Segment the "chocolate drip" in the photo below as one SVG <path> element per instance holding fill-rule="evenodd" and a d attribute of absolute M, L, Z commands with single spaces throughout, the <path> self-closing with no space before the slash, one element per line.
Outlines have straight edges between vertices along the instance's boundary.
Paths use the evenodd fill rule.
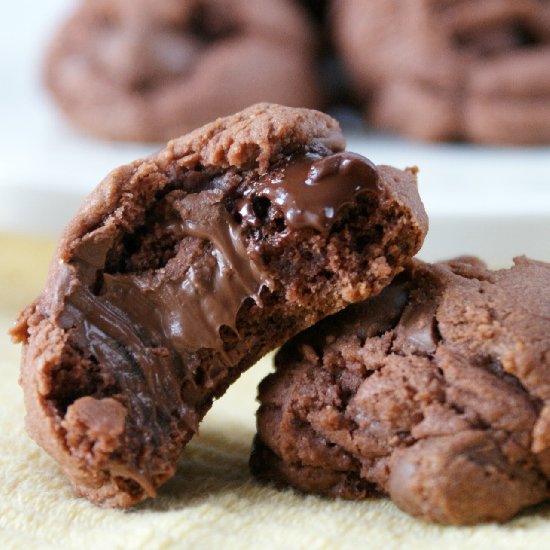
<path fill-rule="evenodd" d="M 95 296 L 84 285 L 71 283 L 72 267 L 64 266 L 64 279 L 69 290 L 65 300 L 65 308 L 60 320 L 61 326 L 71 330 L 75 344 L 84 349 L 102 365 L 111 365 L 110 371 L 116 382 L 116 386 L 125 389 L 128 395 L 140 396 L 133 404 L 133 414 L 137 427 L 144 429 L 151 424 L 169 422 L 171 409 L 185 408 L 180 395 L 174 365 L 179 363 L 177 357 L 167 351 L 162 353 L 155 342 L 164 343 L 165 338 L 153 321 L 149 304 L 134 291 L 134 287 L 120 283 L 111 286 L 106 294 L 99 297 Z M 166 403 L 170 406 L 164 411 L 155 407 L 154 403 Z M 149 389 L 148 394 L 142 391 L 144 385 Z M 139 317 L 140 326 L 134 321 Z"/>
<path fill-rule="evenodd" d="M 210 348 L 224 354 L 223 343 L 219 334 L 220 327 L 227 326 L 236 331 L 236 316 L 244 300 L 250 296 L 259 304 L 259 294 L 263 285 L 269 286 L 269 281 L 258 260 L 248 256 L 239 225 L 232 220 L 222 204 L 216 204 L 217 215 L 205 221 L 182 220 L 180 228 L 183 235 L 210 241 L 213 245 L 209 257 L 199 264 L 190 266 L 183 281 L 166 279 L 153 287 L 139 276 L 126 275 L 106 278 L 106 292 L 118 285 L 127 285 L 133 288 L 126 306 L 130 307 L 133 300 L 147 300 L 152 315 L 156 318 L 156 324 L 177 352 L 193 351 L 203 348 Z"/>
<path fill-rule="evenodd" d="M 254 190 L 255 194 L 268 198 L 283 211 L 288 226 L 295 229 L 310 227 L 322 232 L 330 226 L 339 210 L 352 203 L 358 194 L 367 190 L 378 190 L 378 174 L 375 166 L 368 160 L 360 155 L 348 152 L 342 152 L 324 158 L 314 154 L 307 154 L 293 159 L 283 165 L 276 173 L 265 176 Z"/>

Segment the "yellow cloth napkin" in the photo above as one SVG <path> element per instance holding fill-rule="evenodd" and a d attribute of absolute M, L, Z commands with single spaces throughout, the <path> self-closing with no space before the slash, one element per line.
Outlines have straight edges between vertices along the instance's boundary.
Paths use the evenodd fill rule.
<path fill-rule="evenodd" d="M 265 359 L 243 376 L 213 408 L 203 423 L 199 437 L 194 438 L 182 454 L 177 475 L 162 488 L 158 497 L 128 511 L 104 510 L 76 497 L 54 461 L 27 436 L 23 427 L 24 410 L 21 391 L 17 384 L 19 351 L 10 341 L 6 333 L 18 310 L 33 299 L 42 285 L 54 246 L 52 242 L 0 235 L 0 548 L 78 548 L 122 549 L 191 548 L 219 549 L 234 548 L 350 548 L 383 549 L 404 548 L 443 548 L 540 549 L 550 547 L 550 505 L 535 507 L 504 526 L 493 524 L 463 528 L 439 526 L 420 522 L 399 511 L 389 500 L 381 498 L 360 502 L 348 502 L 301 495 L 289 490 L 281 491 L 255 483 L 248 472 L 247 463 L 254 427 L 256 385 L 270 369 L 270 358 Z"/>

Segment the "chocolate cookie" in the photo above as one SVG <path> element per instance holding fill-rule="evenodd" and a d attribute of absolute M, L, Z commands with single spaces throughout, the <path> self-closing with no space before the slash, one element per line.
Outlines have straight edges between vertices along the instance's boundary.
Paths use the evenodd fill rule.
<path fill-rule="evenodd" d="M 84 0 L 75 13 L 60 29 L 51 46 L 46 62 L 46 82 L 62 109 L 76 125 L 96 136 L 118 140 L 165 141 L 189 131 L 217 117 L 228 115 L 258 101 L 272 101 L 298 107 L 318 107 L 320 95 L 313 68 L 314 32 L 306 16 L 294 0 L 156 0 Z"/>
<path fill-rule="evenodd" d="M 550 142 L 550 38 L 550 2 L 546 0 L 495 0 L 487 3 L 474 0 L 452 0 L 443 2 L 431 0 L 335 0 L 333 18 L 335 39 L 352 78 L 358 95 L 369 100 L 368 118 L 374 125 L 414 137 L 429 140 L 465 139 L 479 142 L 522 144 Z"/>
<path fill-rule="evenodd" d="M 275 358 L 277 371 L 261 382 L 257 418 L 258 432 L 250 462 L 253 473 L 261 479 L 290 484 L 302 491 L 359 500 L 377 493 L 387 494 L 404 511 L 427 520 L 457 524 L 508 519 L 527 506 L 542 502 L 550 496 L 550 264 L 519 257 L 511 269 L 490 272 L 479 260 L 465 258 L 434 265 L 416 262 L 380 294 L 326 319 L 285 344 Z"/>
<path fill-rule="evenodd" d="M 421 246 L 428 224 L 417 192 L 415 172 L 376 166 L 360 155 L 343 151 L 343 139 L 336 122 L 320 112 L 260 104 L 173 141 L 157 154 L 114 170 L 91 194 L 63 234 L 42 295 L 23 312 L 12 334 L 24 344 L 21 377 L 27 411 L 27 427 L 32 437 L 58 461 L 78 493 L 104 506 L 129 506 L 155 494 L 157 488 L 174 474 L 177 458 L 213 402 L 245 370 L 267 352 L 326 315 L 380 291 Z"/>

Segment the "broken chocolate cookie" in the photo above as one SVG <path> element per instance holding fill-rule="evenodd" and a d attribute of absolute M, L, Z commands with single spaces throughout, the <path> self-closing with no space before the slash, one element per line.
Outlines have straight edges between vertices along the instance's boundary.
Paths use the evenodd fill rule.
<path fill-rule="evenodd" d="M 325 316 L 382 290 L 422 244 L 428 221 L 417 193 L 415 171 L 376 166 L 360 155 L 343 151 L 343 139 L 336 121 L 319 112 L 261 103 L 226 119 L 222 118 L 170 143 L 157 154 L 114 170 L 91 194 L 63 234 L 44 289 L 38 299 L 23 312 L 12 334 L 23 346 L 21 381 L 24 390 L 29 434 L 58 461 L 78 493 L 104 506 L 129 506 L 155 494 L 158 487 L 175 473 L 177 458 L 213 402 L 245 370 L 267 352 Z"/>

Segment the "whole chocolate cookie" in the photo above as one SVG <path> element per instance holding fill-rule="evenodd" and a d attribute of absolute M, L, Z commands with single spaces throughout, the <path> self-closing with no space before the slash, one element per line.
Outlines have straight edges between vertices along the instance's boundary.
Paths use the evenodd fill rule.
<path fill-rule="evenodd" d="M 24 344 L 21 377 L 27 411 L 27 426 L 31 436 L 57 460 L 79 494 L 105 506 L 129 506 L 155 494 L 157 488 L 174 474 L 178 457 L 212 403 L 245 370 L 267 352 L 326 315 L 380 291 L 421 246 L 428 223 L 417 192 L 415 172 L 376 166 L 360 155 L 343 151 L 343 139 L 336 122 L 320 112 L 260 104 L 173 141 L 157 154 L 114 170 L 91 194 L 63 234 L 46 285 L 38 299 L 23 312 L 12 334 Z"/>
<path fill-rule="evenodd" d="M 313 61 L 315 42 L 313 29 L 306 16 L 294 0 L 94 0 L 84 0 L 74 14 L 62 27 L 53 41 L 46 62 L 46 82 L 62 109 L 76 125 L 96 136 L 118 140 L 165 141 L 204 124 L 217 117 L 228 115 L 258 101 L 271 101 L 298 107 L 319 107 L 320 95 L 314 72 Z"/>
<path fill-rule="evenodd" d="M 458 524 L 507 520 L 525 507 L 546 500 L 550 495 L 550 264 L 519 257 L 511 269 L 490 272 L 480 261 L 464 257 L 445 264 L 432 265 L 416 262 L 379 295 L 325 319 L 285 344 L 275 358 L 277 370 L 261 383 L 259 397 L 261 405 L 257 415 L 258 433 L 251 459 L 251 470 L 260 479 L 289 484 L 301 490 L 357 500 L 378 493 L 388 494 L 403 511 L 427 520 Z"/>
<path fill-rule="evenodd" d="M 472 0 L 407 0 L 335 0 L 333 14 L 335 40 L 344 59 L 359 96 L 368 101 L 368 118 L 374 125 L 413 137 L 430 140 L 463 139 L 486 143 L 524 144 L 550 142 L 550 38 L 550 0 L 494 0 L 487 2 Z"/>

